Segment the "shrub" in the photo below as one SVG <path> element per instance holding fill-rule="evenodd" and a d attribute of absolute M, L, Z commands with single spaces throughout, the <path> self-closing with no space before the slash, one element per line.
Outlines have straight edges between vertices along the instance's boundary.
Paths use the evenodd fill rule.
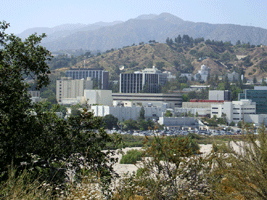
<path fill-rule="evenodd" d="M 129 150 L 124 156 L 123 154 L 121 161 L 120 159 L 120 164 L 136 164 L 137 161 L 141 161 L 143 154 L 144 153 L 138 150 Z"/>

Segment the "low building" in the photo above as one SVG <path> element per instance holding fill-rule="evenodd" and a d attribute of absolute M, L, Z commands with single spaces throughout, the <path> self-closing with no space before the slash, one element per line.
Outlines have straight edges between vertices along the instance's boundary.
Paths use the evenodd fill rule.
<path fill-rule="evenodd" d="M 112 115 L 119 119 L 117 120 L 123 121 L 132 119 L 133 120 L 137 120 L 140 115 L 140 111 L 142 107 L 143 106 L 134 106 L 130 107 L 118 106 L 110 106 L 98 105 L 94 105 L 96 106 L 91 106 L 91 108 L 95 116 L 98 116 L 103 117 L 110 114 L 111 115 Z M 158 119 L 158 118 L 163 116 L 163 109 L 160 107 L 153 106 L 149 107 L 145 106 L 144 108 L 145 112 L 145 118 L 148 119 Z"/>
<path fill-rule="evenodd" d="M 84 90 L 84 98 L 88 105 L 96 105 L 94 104 L 101 105 L 106 105 L 111 106 L 113 105 L 112 90 Z"/>
<path fill-rule="evenodd" d="M 231 91 L 227 90 L 209 90 L 209 100 L 220 100 L 227 101 L 231 101 Z"/>
<path fill-rule="evenodd" d="M 192 117 L 160 117 L 158 123 L 165 126 L 168 129 L 180 129 L 182 127 L 189 127 L 198 128 L 199 126 L 198 120 Z"/>
<path fill-rule="evenodd" d="M 161 107 L 171 108 L 173 109 L 176 107 L 181 107 L 182 105 L 182 94 L 184 93 L 175 93 L 171 94 L 157 93 L 156 94 L 150 93 L 112 93 L 113 101 L 124 102 L 128 102 L 130 101 L 136 104 L 137 105 L 149 106 L 150 105 Z"/>

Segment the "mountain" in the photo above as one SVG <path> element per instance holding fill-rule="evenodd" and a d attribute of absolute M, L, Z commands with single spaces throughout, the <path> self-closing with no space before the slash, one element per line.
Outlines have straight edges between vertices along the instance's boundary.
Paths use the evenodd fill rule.
<path fill-rule="evenodd" d="M 65 30 L 64 33 L 57 31 L 51 32 L 51 29 L 47 30 L 48 38 L 41 43 L 51 51 L 54 51 L 68 49 L 77 49 L 98 50 L 105 51 L 114 48 L 120 48 L 134 44 L 139 44 L 141 41 L 146 43 L 150 40 L 155 40 L 159 42 L 165 42 L 167 37 L 173 38 L 179 35 L 188 35 L 194 38 L 202 37 L 206 39 L 221 41 L 230 41 L 234 44 L 239 40 L 243 42 L 258 45 L 260 44 L 267 45 L 267 30 L 260 28 L 248 26 L 244 26 L 229 24 L 220 24 L 198 23 L 183 20 L 175 16 L 168 13 L 163 13 L 159 15 L 142 15 L 134 19 L 130 19 L 124 22 L 120 22 L 108 25 L 99 23 L 81 27 L 76 29 Z"/>
<path fill-rule="evenodd" d="M 53 42 L 58 39 L 62 38 L 66 38 L 65 37 L 75 33 L 84 31 L 86 32 L 91 31 L 104 27 L 108 26 L 112 26 L 116 24 L 122 23 L 122 21 L 116 21 L 112 22 L 99 22 L 92 24 L 84 25 L 86 24 L 65 24 L 57 26 L 51 28 L 45 27 L 41 27 L 28 29 L 17 35 L 23 39 L 34 33 L 36 33 L 39 35 L 43 33 L 46 33 L 47 37 L 43 39 L 43 43 Z"/>

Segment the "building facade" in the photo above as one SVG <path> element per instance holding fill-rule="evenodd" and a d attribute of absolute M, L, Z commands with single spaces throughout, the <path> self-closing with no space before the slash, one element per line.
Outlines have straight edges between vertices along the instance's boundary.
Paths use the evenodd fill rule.
<path fill-rule="evenodd" d="M 93 80 L 95 87 L 97 87 L 99 89 L 108 89 L 109 73 L 108 71 L 104 71 L 103 69 L 91 68 L 73 68 L 71 69 L 66 71 L 66 77 L 70 77 L 74 80 L 79 79 L 85 79 L 86 81 L 87 77 L 89 77 Z"/>
<path fill-rule="evenodd" d="M 231 101 L 231 91 L 227 90 L 209 90 L 209 100 L 216 100 Z"/>
<path fill-rule="evenodd" d="M 96 106 L 92 106 L 91 108 L 95 116 L 99 116 L 103 117 L 110 114 L 117 118 L 119 119 L 117 120 L 123 121 L 132 119 L 133 120 L 137 120 L 140 115 L 140 111 L 142 107 L 140 106 L 125 107 L 123 106 L 110 106 L 98 105 L 94 105 Z M 148 119 L 158 119 L 158 118 L 163 116 L 163 113 L 162 108 L 154 106 L 149 107 L 145 106 L 144 108 L 145 112 L 145 118 Z"/>
<path fill-rule="evenodd" d="M 141 71 L 142 72 L 138 71 L 133 73 L 124 73 L 120 74 L 120 93 L 138 93 L 142 92 L 147 93 L 159 93 L 160 91 L 160 86 L 164 85 L 167 82 L 168 78 L 168 74 L 162 72 L 153 66 L 153 68 L 147 68 Z"/>
<path fill-rule="evenodd" d="M 245 116 L 247 115 L 256 114 L 256 103 L 251 100 L 246 99 L 244 100 L 228 102 L 224 102 L 223 104 L 212 104 L 211 107 L 211 116 L 212 118 L 215 114 L 218 117 L 223 117 L 223 114 L 225 114 L 226 119 L 228 123 L 234 122 L 237 123 L 237 122 L 245 120 Z"/>
<path fill-rule="evenodd" d="M 254 89 L 245 89 L 243 93 L 239 93 L 239 97 L 238 95 L 239 100 L 246 99 L 250 99 L 254 102 L 256 102 L 256 113 L 259 114 L 267 114 L 267 86 L 255 86 Z"/>
<path fill-rule="evenodd" d="M 110 106 L 113 105 L 112 92 L 112 90 L 84 90 L 84 98 L 88 105 L 95 105 L 93 104 L 102 105 L 106 105 Z"/>
<path fill-rule="evenodd" d="M 71 104 L 78 97 L 80 97 L 84 95 L 84 90 L 87 89 L 92 89 L 93 87 L 93 82 L 89 77 L 85 80 L 86 79 L 78 79 L 74 80 L 70 77 L 62 77 L 61 79 L 56 81 L 56 98 L 59 104 L 64 104 L 63 102 L 65 102 L 65 104 Z"/>
<path fill-rule="evenodd" d="M 130 101 L 137 104 L 137 105 L 141 105 L 146 106 L 151 105 L 161 107 L 171 108 L 180 107 L 182 106 L 182 97 L 183 93 L 174 93 L 170 94 L 156 93 L 157 94 L 149 93 L 112 93 L 113 101 L 125 102 L 129 102 Z"/>

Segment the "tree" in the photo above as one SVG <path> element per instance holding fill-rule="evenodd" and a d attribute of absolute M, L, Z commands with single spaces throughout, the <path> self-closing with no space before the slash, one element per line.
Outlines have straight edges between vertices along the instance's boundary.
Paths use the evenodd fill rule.
<path fill-rule="evenodd" d="M 103 117 L 103 121 L 105 125 L 105 128 L 110 129 L 110 130 L 114 128 L 117 128 L 118 127 L 117 123 L 118 125 L 118 118 L 114 117 L 114 116 L 110 114 L 108 115 L 107 115 Z"/>
<path fill-rule="evenodd" d="M 0 171 L 1 175 L 0 180 L 6 180 L 8 175 L 7 171 L 13 163 L 18 172 L 29 168 L 33 178 L 40 177 L 40 181 L 44 180 L 48 182 L 61 183 L 65 180 L 67 170 L 73 170 L 75 173 L 75 177 L 68 179 L 78 179 L 82 168 L 98 174 L 101 180 L 106 180 L 109 185 L 113 170 L 112 166 L 116 160 L 109 157 L 112 153 L 102 151 L 106 146 L 107 142 L 116 143 L 115 138 L 113 139 L 100 126 L 103 120 L 98 117 L 94 117 L 93 113 L 88 112 L 86 108 L 80 113 L 65 120 L 57 117 L 54 111 L 59 110 L 58 105 L 50 111 L 41 103 L 32 105 L 27 92 L 28 87 L 27 80 L 32 79 L 36 81 L 38 90 L 43 86 L 48 85 L 50 72 L 46 60 L 51 58 L 51 54 L 43 47 L 39 45 L 45 34 L 40 36 L 32 35 L 26 38 L 24 42 L 13 34 L 9 35 L 4 32 L 8 25 L 4 21 L 0 25 L 0 99 Z"/>
<path fill-rule="evenodd" d="M 142 106 L 139 113 L 139 118 L 137 119 L 141 120 L 144 120 L 145 118 L 145 110 L 143 106 Z"/>
<path fill-rule="evenodd" d="M 165 117 L 172 117 L 173 115 L 171 111 L 169 110 L 168 109 L 165 113 Z"/>
<path fill-rule="evenodd" d="M 255 76 L 253 78 L 253 83 L 256 84 L 257 82 L 257 80 Z"/>

